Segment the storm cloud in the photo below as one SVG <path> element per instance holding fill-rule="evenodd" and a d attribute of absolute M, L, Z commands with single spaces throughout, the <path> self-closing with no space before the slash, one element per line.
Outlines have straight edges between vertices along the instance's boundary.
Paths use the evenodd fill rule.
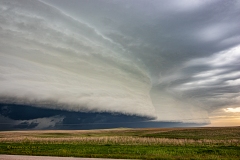
<path fill-rule="evenodd" d="M 40 121 L 55 122 L 51 125 L 63 123 L 65 116 L 57 112 L 59 111 L 75 113 L 81 116 L 87 112 L 91 118 L 92 113 L 104 113 L 105 118 L 117 114 L 133 117 L 135 116 L 145 119 L 155 122 L 177 122 L 206 124 L 210 122 L 208 115 L 223 109 L 239 107 L 240 101 L 240 31 L 240 3 L 236 1 L 203 1 L 197 0 L 191 1 L 174 1 L 120 0 L 112 1 L 108 0 L 92 1 L 71 0 L 67 1 L 61 0 L 44 0 L 40 1 L 34 0 L 0 0 L 0 102 L 5 105 L 32 106 L 47 111 L 57 111 L 53 115 L 36 117 L 31 119 L 21 119 L 21 123 L 40 124 Z M 1 115 L 10 119 L 10 115 Z M 119 123 L 123 119 L 119 117 Z"/>

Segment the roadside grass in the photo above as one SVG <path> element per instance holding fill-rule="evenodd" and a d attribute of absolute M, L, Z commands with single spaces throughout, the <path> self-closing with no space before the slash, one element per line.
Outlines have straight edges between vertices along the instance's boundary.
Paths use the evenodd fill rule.
<path fill-rule="evenodd" d="M 187 146 L 161 145 L 115 145 L 107 144 L 103 145 L 91 144 L 62 144 L 28 143 L 23 144 L 17 143 L 11 143 L 13 144 L 5 143 L 1 143 L 0 146 L 1 150 L 1 154 L 11 154 L 36 155 L 55 156 L 78 157 L 85 157 L 114 158 L 137 159 L 160 159 L 164 158 L 171 159 L 229 159 L 239 159 L 240 153 L 239 154 L 240 147 L 238 146 L 227 147 L 215 146 Z"/>
<path fill-rule="evenodd" d="M 111 158 L 134 159 L 240 159 L 240 127 L 227 127 L 225 128 L 183 128 L 161 129 L 122 129 L 75 131 L 14 131 L 0 132 L 0 154 L 38 155 L 53 156 L 78 157 Z"/>

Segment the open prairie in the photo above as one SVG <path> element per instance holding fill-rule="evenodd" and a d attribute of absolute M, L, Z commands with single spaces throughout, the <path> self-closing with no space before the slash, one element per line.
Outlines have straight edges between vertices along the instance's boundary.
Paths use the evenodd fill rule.
<path fill-rule="evenodd" d="M 202 128 L 167 128 L 135 129 L 122 128 L 116 129 L 92 130 L 66 130 L 16 131 L 0 131 L 0 154 L 41 155 L 52 156 L 87 157 L 137 159 L 240 159 L 240 127 L 204 127 Z"/>

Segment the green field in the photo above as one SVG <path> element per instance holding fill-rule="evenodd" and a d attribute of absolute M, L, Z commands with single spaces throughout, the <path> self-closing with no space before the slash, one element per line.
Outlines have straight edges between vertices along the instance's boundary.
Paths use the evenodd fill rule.
<path fill-rule="evenodd" d="M 134 159 L 240 159 L 240 127 L 225 127 L 221 128 L 179 128 L 157 129 L 120 129 L 98 130 L 51 131 L 4 131 L 0 132 L 0 154 L 10 154 L 33 155 L 63 156 L 80 157 L 94 157 L 111 158 Z"/>

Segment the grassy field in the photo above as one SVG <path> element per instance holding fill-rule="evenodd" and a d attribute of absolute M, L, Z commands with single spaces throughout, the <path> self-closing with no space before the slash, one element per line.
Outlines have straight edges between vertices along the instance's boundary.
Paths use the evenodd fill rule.
<path fill-rule="evenodd" d="M 122 129 L 96 130 L 62 131 L 4 131 L 0 132 L 0 154 L 11 154 L 34 155 L 66 156 L 77 157 L 94 157 L 111 158 L 134 159 L 240 159 L 240 127 L 226 127 L 222 128 L 179 128 L 157 129 Z"/>

